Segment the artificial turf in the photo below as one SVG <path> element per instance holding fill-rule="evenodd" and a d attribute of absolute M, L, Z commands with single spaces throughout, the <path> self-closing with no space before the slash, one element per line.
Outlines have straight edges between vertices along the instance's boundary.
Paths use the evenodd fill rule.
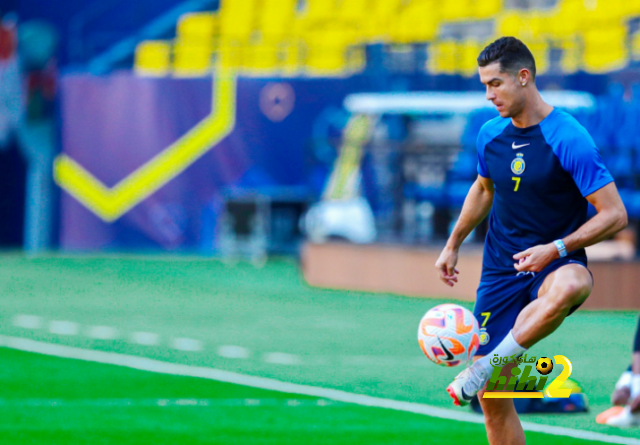
<path fill-rule="evenodd" d="M 5 444 L 114 444 L 306 444 L 487 444 L 483 425 L 447 420 L 387 409 L 367 407 L 195 378 L 158 374 L 115 366 L 47 356 L 0 348 L 0 436 Z M 528 432 L 527 437 L 530 443 L 575 445 L 595 442 Z"/>

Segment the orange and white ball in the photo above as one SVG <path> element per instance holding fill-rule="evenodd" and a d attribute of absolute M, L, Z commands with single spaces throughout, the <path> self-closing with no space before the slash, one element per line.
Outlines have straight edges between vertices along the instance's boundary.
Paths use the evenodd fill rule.
<path fill-rule="evenodd" d="M 456 366 L 471 360 L 479 348 L 479 338 L 480 334 L 479 325 L 472 312 L 461 306 L 454 304 L 441 304 L 429 310 L 420 321 L 418 332 L 418 342 L 424 354 L 434 363 L 445 366 Z"/>

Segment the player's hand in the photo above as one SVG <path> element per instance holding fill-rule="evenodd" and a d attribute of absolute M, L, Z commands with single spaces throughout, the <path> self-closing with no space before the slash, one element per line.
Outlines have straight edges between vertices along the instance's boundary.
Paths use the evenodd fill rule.
<path fill-rule="evenodd" d="M 550 263 L 559 257 L 558 251 L 556 247 L 553 243 L 535 246 L 513 256 L 518 262 L 514 264 L 515 269 L 519 271 L 523 271 L 540 272 Z"/>
<path fill-rule="evenodd" d="M 445 247 L 441 253 L 435 265 L 439 272 L 439 277 L 446 285 L 453 287 L 454 283 L 458 282 L 457 274 L 459 273 L 455 266 L 457 265 L 458 257 L 458 250 Z"/>

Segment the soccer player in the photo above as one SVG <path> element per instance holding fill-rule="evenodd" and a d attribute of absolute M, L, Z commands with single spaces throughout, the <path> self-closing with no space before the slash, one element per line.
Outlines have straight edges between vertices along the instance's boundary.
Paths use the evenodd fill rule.
<path fill-rule="evenodd" d="M 612 404 L 618 407 L 625 406 L 620 412 L 614 408 L 610 409 L 599 415 L 595 420 L 599 423 L 605 423 L 609 425 L 623 428 L 640 427 L 640 319 L 639 317 L 633 347 L 632 363 L 629 367 L 620 377 L 615 386 L 615 390 L 612 396 Z"/>
<path fill-rule="evenodd" d="M 445 247 L 436 263 L 440 279 L 451 287 L 458 281 L 456 265 L 460 245 L 467 235 L 489 214 L 489 228 L 483 253 L 483 267 L 474 313 L 481 326 L 481 344 L 472 365 L 459 374 L 446 390 L 458 405 L 466 405 L 476 393 L 479 397 L 484 413 L 488 439 L 491 444 L 525 444 L 525 436 L 511 399 L 482 399 L 483 389 L 493 369 L 490 360 L 496 353 L 501 357 L 519 355 L 558 328 L 565 318 L 579 307 L 590 294 L 593 283 L 584 248 L 612 236 L 627 225 L 627 215 L 610 173 L 603 164 L 599 152 L 587 131 L 570 115 L 544 102 L 536 87 L 536 66 L 533 56 L 525 44 L 513 37 L 503 37 L 488 45 L 478 56 L 480 81 L 486 86 L 486 98 L 495 105 L 500 116 L 484 124 L 477 138 L 478 176 L 468 193 L 460 216 Z M 587 222 L 588 202 L 595 207 L 597 214 Z"/>

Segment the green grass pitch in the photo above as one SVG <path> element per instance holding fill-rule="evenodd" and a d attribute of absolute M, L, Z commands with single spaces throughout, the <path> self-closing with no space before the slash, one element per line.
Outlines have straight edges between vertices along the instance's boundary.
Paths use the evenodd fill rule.
<path fill-rule="evenodd" d="M 7 254 L 0 256 L 0 335 L 152 358 L 168 362 L 207 367 L 302 384 L 468 412 L 468 408 L 454 408 L 444 389 L 459 370 L 435 366 L 422 355 L 416 340 L 417 325 L 424 312 L 445 300 L 408 298 L 394 295 L 315 289 L 305 285 L 295 261 L 275 259 L 259 270 L 248 264 L 229 265 L 205 258 L 165 257 L 50 257 L 32 258 Z M 27 400 L 1 406 L 0 436 L 13 438 L 5 443 L 171 443 L 302 443 L 327 443 L 345 438 L 345 443 L 434 443 L 439 431 L 463 435 L 467 443 L 486 443 L 482 426 L 442 420 L 412 414 L 341 404 L 318 406 L 310 402 L 294 407 L 277 403 L 275 399 L 301 399 L 301 396 L 281 395 L 209 381 L 155 375 L 148 373 L 2 350 L 0 397 Z M 595 416 L 609 406 L 609 397 L 616 380 L 629 363 L 637 312 L 593 312 L 581 310 L 567 319 L 557 331 L 530 351 L 537 356 L 565 355 L 573 362 L 573 377 L 584 386 L 592 410 L 587 414 L 522 416 L 523 421 L 640 439 L 640 430 L 621 430 L 595 424 Z M 145 400 L 194 398 L 210 400 L 217 397 L 227 400 L 258 398 L 271 401 L 259 407 L 212 404 L 205 406 L 144 406 Z M 61 398 L 87 399 L 88 403 L 53 407 L 29 405 L 29 400 Z M 138 399 L 132 406 L 91 406 L 91 399 Z M 542 435 L 531 443 L 572 443 L 570 439 Z M 95 327 L 108 327 L 116 334 L 110 339 L 90 334 Z M 190 339 L 198 348 L 176 348 L 178 339 Z M 145 344 L 134 339 L 141 333 L 156 340 Z M 71 329 L 64 333 L 51 327 L 62 321 Z M 25 316 L 38 321 L 28 325 L 15 322 Z M 229 349 L 244 352 L 236 356 L 222 352 Z"/>
<path fill-rule="evenodd" d="M 4 443 L 19 444 L 112 444 L 117 445 L 142 444 L 398 444 L 463 443 L 470 445 L 486 443 L 482 425 L 443 420 L 420 415 L 377 408 L 370 408 L 201 379 L 157 374 L 113 366 L 52 357 L 0 348 L 0 383 L 2 387 L 0 405 L 0 434 Z M 580 445 L 594 442 L 527 432 L 530 443 Z"/>

